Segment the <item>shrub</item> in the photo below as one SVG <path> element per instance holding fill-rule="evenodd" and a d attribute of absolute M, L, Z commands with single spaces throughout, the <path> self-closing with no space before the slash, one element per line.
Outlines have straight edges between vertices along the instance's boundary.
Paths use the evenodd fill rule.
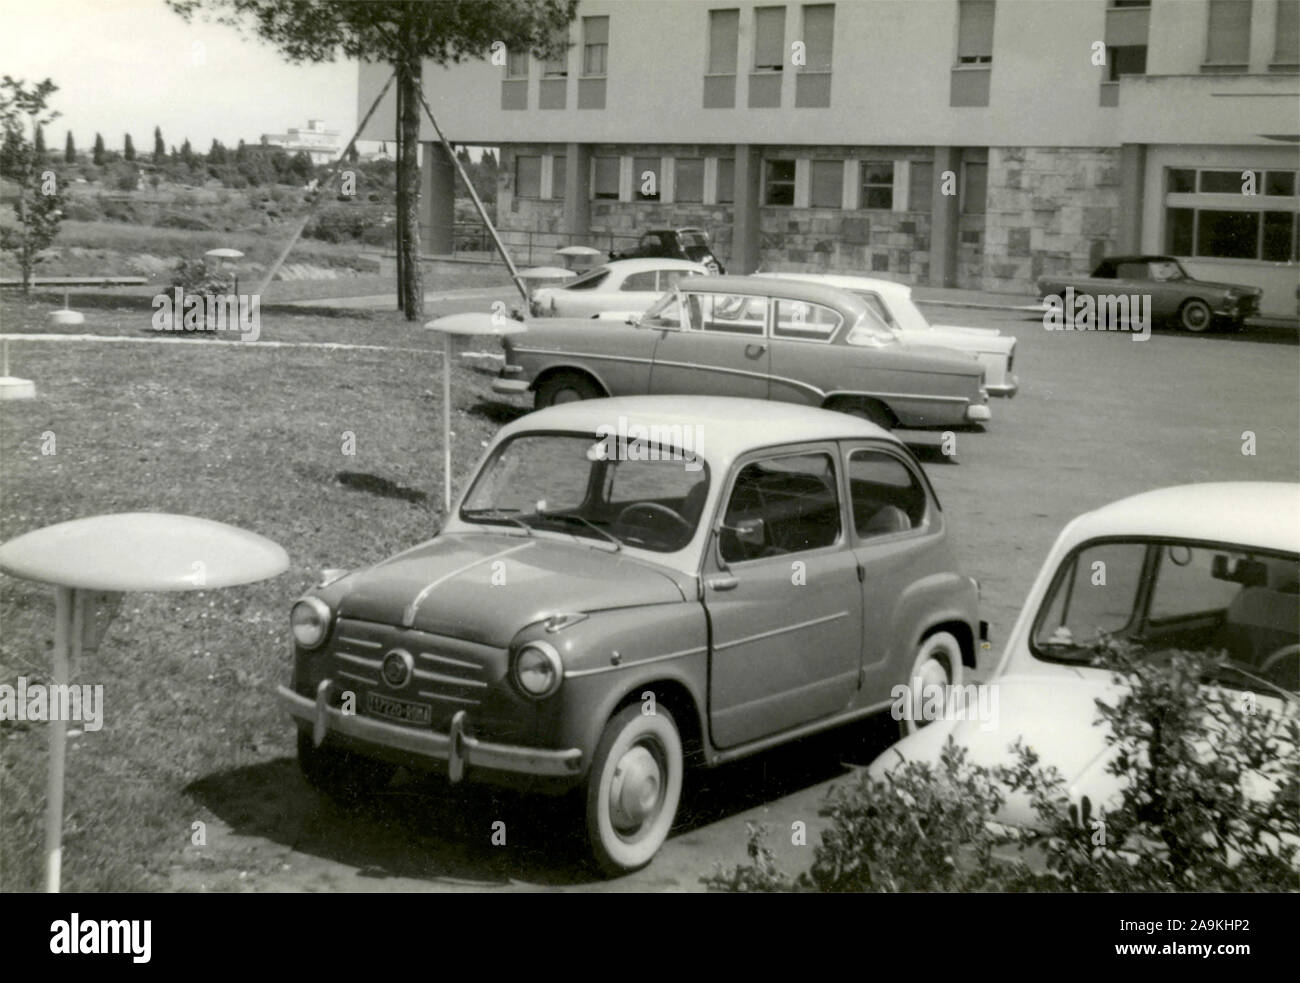
<path fill-rule="evenodd" d="M 172 269 L 171 288 L 181 287 L 185 293 L 218 295 L 223 296 L 232 292 L 234 288 L 234 274 L 231 270 L 218 271 L 211 269 L 202 259 L 192 260 L 181 259 Z"/>
<path fill-rule="evenodd" d="M 213 231 L 212 225 L 207 221 L 196 215 L 181 213 L 169 213 L 160 217 L 156 223 L 157 227 L 197 231 Z"/>

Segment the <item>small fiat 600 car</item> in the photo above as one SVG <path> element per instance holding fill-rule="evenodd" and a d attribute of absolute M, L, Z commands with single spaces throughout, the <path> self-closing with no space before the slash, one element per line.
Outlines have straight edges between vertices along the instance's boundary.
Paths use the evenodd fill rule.
<path fill-rule="evenodd" d="M 844 411 L 885 427 L 948 427 L 982 423 L 990 419 L 984 369 L 973 356 L 946 348 L 900 344 L 896 333 L 857 295 L 828 285 L 754 277 L 708 276 L 682 279 L 642 316 L 620 321 L 562 318 L 533 319 L 524 333 L 503 339 L 506 363 L 492 388 L 502 394 L 533 392 L 537 408 L 571 400 L 634 395 L 720 395 L 762 399 Z"/>
<path fill-rule="evenodd" d="M 1042 765 L 1058 768 L 1082 814 L 1105 812 L 1122 792 L 1121 779 L 1108 768 L 1117 753 L 1097 712 L 1097 700 L 1114 706 L 1122 687 L 1110 670 L 1092 665 L 1096 644 L 1104 637 L 1129 643 L 1153 660 L 1169 649 L 1227 653 L 1217 673 L 1204 683 L 1235 702 L 1234 691 L 1253 693 L 1259 705 L 1278 713 L 1296 714 L 1300 677 L 1300 484 L 1239 482 L 1197 484 L 1156 490 L 1121 500 L 1075 519 L 1062 531 L 1032 587 L 988 685 L 997 689 L 997 714 L 989 720 L 965 708 L 918 729 L 885 752 L 869 767 L 878 774 L 906 760 L 937 762 L 949 736 L 966 750 L 970 762 L 991 767 L 1014 764 L 1011 745 L 1018 739 L 1039 755 Z M 1025 795 L 1011 795 L 998 817 L 1012 826 L 1036 827 L 1042 824 Z"/>
<path fill-rule="evenodd" d="M 977 584 L 956 570 L 944 513 L 918 461 L 897 439 L 871 423 L 840 413 L 739 399 L 642 397 L 570 403 L 528 415 L 502 428 L 439 535 L 390 559 L 318 586 L 291 609 L 294 673 L 279 697 L 297 723 L 299 762 L 310 784 L 330 795 L 352 797 L 387 783 L 397 766 L 446 774 L 452 782 L 496 782 L 556 795 L 572 791 L 596 861 L 609 874 L 649 863 L 673 827 L 686 765 L 713 766 L 889 707 L 893 688 L 917 678 L 940 684 L 958 684 L 978 645 Z"/>

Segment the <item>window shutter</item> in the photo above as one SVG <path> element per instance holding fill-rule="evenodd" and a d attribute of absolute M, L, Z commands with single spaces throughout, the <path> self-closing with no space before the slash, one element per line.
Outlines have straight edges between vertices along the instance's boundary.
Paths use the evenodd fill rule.
<path fill-rule="evenodd" d="M 723 75 L 736 73 L 739 17 L 739 10 L 710 10 L 709 31 L 709 74 Z"/>
<path fill-rule="evenodd" d="M 958 52 L 959 59 L 981 57 L 990 58 L 992 54 L 995 0 L 961 0 L 959 11 L 959 29 Z"/>
<path fill-rule="evenodd" d="M 1207 61 L 1212 64 L 1246 64 L 1249 59 L 1249 44 L 1251 9 L 1252 4 L 1247 0 L 1211 0 L 1209 10 Z"/>

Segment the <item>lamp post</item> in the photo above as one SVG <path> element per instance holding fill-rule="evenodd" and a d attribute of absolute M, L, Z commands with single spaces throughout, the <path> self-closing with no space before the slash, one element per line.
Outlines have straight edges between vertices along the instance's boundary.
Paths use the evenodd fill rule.
<path fill-rule="evenodd" d="M 282 547 L 260 535 L 209 519 L 161 513 L 122 513 L 78 519 L 35 530 L 0 545 L 0 571 L 27 580 L 48 584 L 55 588 L 55 626 L 52 672 L 53 692 L 64 693 L 82 655 L 96 651 L 126 592 L 185 591 L 212 589 L 250 583 L 276 576 L 288 569 L 289 559 Z M 61 877 L 66 720 L 50 718 L 44 855 L 46 892 L 59 893 Z"/>
<path fill-rule="evenodd" d="M 466 312 L 437 318 L 425 324 L 425 328 L 442 333 L 444 338 L 443 358 L 443 429 L 444 471 L 444 507 L 446 513 L 450 513 L 452 500 L 451 459 L 451 365 L 453 350 L 452 336 L 492 336 L 500 338 L 522 333 L 527 330 L 524 323 L 499 313 Z"/>

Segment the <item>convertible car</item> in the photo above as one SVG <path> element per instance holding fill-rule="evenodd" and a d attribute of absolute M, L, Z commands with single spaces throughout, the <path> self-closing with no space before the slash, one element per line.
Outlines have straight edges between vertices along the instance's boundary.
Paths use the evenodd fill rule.
<path fill-rule="evenodd" d="M 1139 255 L 1105 258 L 1090 275 L 1085 277 L 1042 277 L 1036 282 L 1040 299 L 1064 298 L 1068 289 L 1074 297 L 1090 296 L 1101 311 L 1098 297 L 1133 296 L 1150 296 L 1151 314 L 1154 321 L 1179 327 L 1192 332 L 1203 332 L 1218 324 L 1239 329 L 1246 319 L 1258 314 L 1262 290 L 1256 287 L 1197 280 L 1173 256 Z"/>
<path fill-rule="evenodd" d="M 573 813 L 603 871 L 615 874 L 647 865 L 672 829 L 687 765 L 712 766 L 873 714 L 889 704 L 892 688 L 915 677 L 956 686 L 982 638 L 976 582 L 957 571 L 945 516 L 921 467 L 896 438 L 870 423 L 821 410 L 723 398 L 642 397 L 565 405 L 530 414 L 502 428 L 438 536 L 384 561 L 317 586 L 291 609 L 294 671 L 278 697 L 297 725 L 299 763 L 308 782 L 328 796 L 354 801 L 383 789 L 399 765 L 470 783 L 490 782 L 572 798 Z"/>
<path fill-rule="evenodd" d="M 684 279 L 641 317 L 628 320 L 532 319 L 525 333 L 503 339 L 506 363 L 492 388 L 501 393 L 533 392 L 537 408 L 579 399 L 642 394 L 727 395 L 802 404 L 848 412 L 886 427 L 949 427 L 980 423 L 990 418 L 982 366 L 971 356 L 941 348 L 905 346 L 863 299 L 827 285 L 749 277 L 701 277 Z"/>
<path fill-rule="evenodd" d="M 615 308 L 621 312 L 641 314 L 685 276 L 707 275 L 711 272 L 703 263 L 669 258 L 619 260 L 595 268 L 559 286 L 541 288 L 533 292 L 530 309 L 533 316 L 594 317 Z"/>
<path fill-rule="evenodd" d="M 1203 483 L 1163 489 L 1123 499 L 1075 519 L 1063 530 L 1047 558 L 1012 629 L 1006 649 L 987 684 L 998 689 L 999 709 L 996 721 L 954 718 L 931 722 L 886 751 L 869 767 L 878 774 L 906 760 L 937 762 L 948 736 L 967 750 L 971 763 L 989 766 L 1014 764 L 1009 748 L 1018 737 L 1040 756 L 1043 766 L 1056 766 L 1083 812 L 1105 810 L 1121 792 L 1120 779 L 1107 768 L 1115 752 L 1097 715 L 1096 700 L 1114 704 L 1119 690 L 1110 671 L 1090 665 L 1094 646 L 1102 634 L 1133 643 L 1156 659 L 1165 648 L 1227 652 L 1220 674 L 1205 683 L 1228 692 L 1254 693 L 1259 705 L 1295 714 L 1300 683 L 1300 485 L 1289 483 Z M 1010 825 L 1034 828 L 1042 823 L 1025 797 L 1013 795 L 998 815 Z"/>
<path fill-rule="evenodd" d="M 1015 356 L 1016 338 L 1005 336 L 996 328 L 981 328 L 931 324 L 913 301 L 911 287 L 891 281 L 850 275 L 804 273 L 800 272 L 766 272 L 758 276 L 822 283 L 850 291 L 865 300 L 898 335 L 900 343 L 910 346 L 938 346 L 972 354 L 985 369 L 987 390 L 990 396 L 1014 397 L 1018 391 L 1018 380 L 1012 372 Z"/>

